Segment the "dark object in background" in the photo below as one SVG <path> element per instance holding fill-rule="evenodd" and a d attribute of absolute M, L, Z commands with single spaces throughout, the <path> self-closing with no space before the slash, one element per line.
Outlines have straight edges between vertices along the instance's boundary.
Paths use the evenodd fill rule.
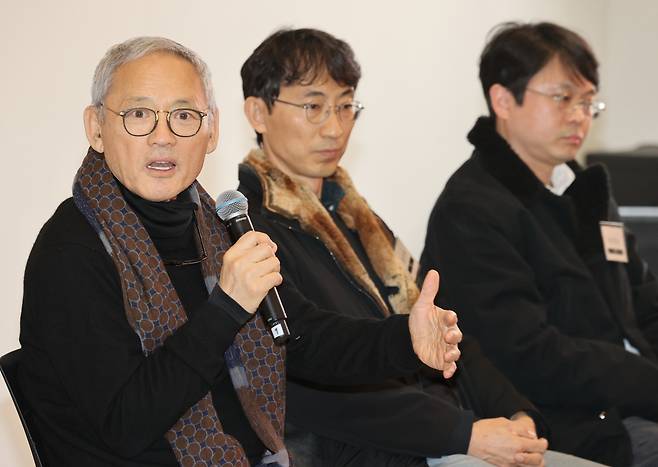
<path fill-rule="evenodd" d="M 586 158 L 587 165 L 602 164 L 606 167 L 610 175 L 613 193 L 619 207 L 622 220 L 637 238 L 638 250 L 643 259 L 647 262 L 654 273 L 658 272 L 658 146 L 640 146 L 635 150 L 623 152 L 595 153 L 588 154 Z"/>
<path fill-rule="evenodd" d="M 30 414 L 30 409 L 24 400 L 22 390 L 19 388 L 17 378 L 18 367 L 21 360 L 21 349 L 17 349 L 0 357 L 0 372 L 4 378 L 8 390 L 10 394 L 25 432 L 33 457 L 36 467 L 42 467 L 43 464 L 37 451 L 37 443 L 32 432 L 30 432 L 28 425 Z"/>

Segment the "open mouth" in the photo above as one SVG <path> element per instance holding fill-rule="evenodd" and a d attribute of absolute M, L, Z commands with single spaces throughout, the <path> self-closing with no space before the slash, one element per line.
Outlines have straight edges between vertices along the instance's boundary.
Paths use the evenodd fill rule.
<path fill-rule="evenodd" d="M 153 161 L 147 165 L 147 168 L 159 171 L 167 171 L 172 169 L 176 167 L 176 164 L 172 162 L 168 161 Z"/>

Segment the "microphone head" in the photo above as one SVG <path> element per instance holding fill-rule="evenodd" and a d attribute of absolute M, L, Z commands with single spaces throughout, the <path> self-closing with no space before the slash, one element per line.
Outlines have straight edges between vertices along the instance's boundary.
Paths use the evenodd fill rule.
<path fill-rule="evenodd" d="M 225 222 L 239 215 L 245 215 L 248 211 L 248 200 L 239 190 L 226 190 L 219 195 L 216 201 L 216 211 L 221 220 Z"/>

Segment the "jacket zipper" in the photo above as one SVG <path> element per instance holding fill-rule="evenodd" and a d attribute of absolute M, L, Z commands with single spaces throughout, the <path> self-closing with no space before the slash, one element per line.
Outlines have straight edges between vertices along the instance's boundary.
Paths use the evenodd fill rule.
<path fill-rule="evenodd" d="M 328 252 L 334 263 L 347 281 L 360 293 L 366 297 L 376 308 L 381 314 L 382 309 L 375 299 L 358 284 L 354 280 L 345 270 L 331 251 L 321 240 L 317 235 L 313 235 L 301 229 L 297 229 L 289 224 L 270 217 L 272 221 L 287 228 L 288 230 L 300 233 L 313 238 Z M 383 315 L 384 318 L 387 315 Z"/>

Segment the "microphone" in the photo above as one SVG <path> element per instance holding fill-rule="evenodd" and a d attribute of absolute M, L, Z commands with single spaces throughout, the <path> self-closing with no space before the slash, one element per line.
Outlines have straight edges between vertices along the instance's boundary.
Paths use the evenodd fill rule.
<path fill-rule="evenodd" d="M 234 190 L 227 190 L 219 195 L 216 202 L 216 211 L 221 220 L 225 223 L 234 241 L 237 241 L 241 236 L 250 231 L 254 230 L 252 223 L 248 215 L 248 203 L 247 199 L 240 191 Z M 269 329 L 274 339 L 274 342 L 281 345 L 287 342 L 290 336 L 290 332 L 286 321 L 287 317 L 276 287 L 273 287 L 266 295 L 258 310 Z"/>

